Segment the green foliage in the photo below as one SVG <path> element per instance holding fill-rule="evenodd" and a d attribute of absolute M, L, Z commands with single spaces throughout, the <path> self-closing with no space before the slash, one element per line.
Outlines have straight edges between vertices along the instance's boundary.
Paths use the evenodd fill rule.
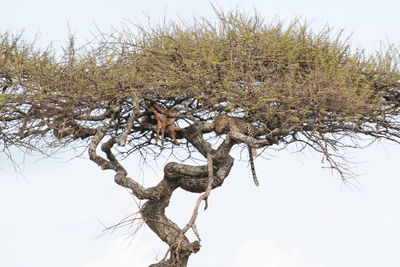
<path fill-rule="evenodd" d="M 57 54 L 53 48 L 41 49 L 34 44 L 24 41 L 22 35 L 0 34 L 0 150 L 13 145 L 44 151 L 49 148 L 79 147 L 78 140 L 84 140 L 90 159 L 103 169 L 116 171 L 115 182 L 130 189 L 137 198 L 147 200 L 140 213 L 153 231 L 169 245 L 171 259 L 166 262 L 175 266 L 174 256 L 185 264 L 190 254 L 199 250 L 198 240 L 190 244 L 184 234 L 191 226 L 195 231 L 193 217 L 183 230 L 171 231 L 179 228 L 164 215 L 174 189 L 180 188 L 192 192 L 207 192 L 198 199 L 206 199 L 211 189 L 220 186 L 231 170 L 233 159 L 229 153 L 235 143 L 245 143 L 252 148 L 265 148 L 275 145 L 282 147 L 295 143 L 300 150 L 310 147 L 323 155 L 323 160 L 344 179 L 348 176 L 345 159 L 339 149 L 357 146 L 360 139 L 366 136 L 376 139 L 386 139 L 400 143 L 400 86 L 399 53 L 393 46 L 373 55 L 367 55 L 362 51 L 353 50 L 341 33 L 335 34 L 328 27 L 316 34 L 306 23 L 296 20 L 290 23 L 276 22 L 268 25 L 256 14 L 248 15 L 238 11 L 224 13 L 216 10 L 217 21 L 198 20 L 191 25 L 173 22 L 152 28 L 138 26 L 107 34 L 101 33 L 92 43 L 77 48 L 74 36 L 70 34 L 62 54 Z M 166 143 L 166 148 L 183 149 L 190 160 L 197 162 L 197 151 L 207 159 L 207 165 L 195 166 L 171 162 L 165 165 L 163 181 L 151 188 L 145 188 L 130 177 L 118 160 L 137 152 L 145 161 L 160 155 L 152 142 L 159 122 L 168 123 L 166 135 L 176 134 L 180 144 Z M 230 126 L 229 137 L 215 150 L 211 143 L 216 140 L 203 135 L 214 130 L 210 124 L 212 117 L 221 113 L 242 117 L 240 125 L 254 125 L 253 137 L 237 132 Z M 179 128 L 172 125 L 174 119 L 180 123 Z M 150 105 L 158 110 L 150 113 Z M 100 149 L 105 153 L 101 156 L 97 153 Z M 175 117 L 174 108 L 179 114 Z"/>
<path fill-rule="evenodd" d="M 9 124 L 8 130 L 21 138 L 34 137 L 42 138 L 46 132 L 54 128 L 73 127 L 75 132 L 86 128 L 95 129 L 111 119 L 110 106 L 121 105 L 120 121 L 110 128 L 110 132 L 121 133 L 136 100 L 140 100 L 139 113 L 135 125 L 140 126 L 140 118 L 146 110 L 146 103 L 154 102 L 166 107 L 174 107 L 190 123 L 196 123 L 195 119 L 209 121 L 215 114 L 223 112 L 242 117 L 266 128 L 268 132 L 278 128 L 301 129 L 296 132 L 308 131 L 318 140 L 325 140 L 317 134 L 362 132 L 372 136 L 369 126 L 376 124 L 388 130 L 384 137 L 391 137 L 398 124 L 394 118 L 399 114 L 399 53 L 392 47 L 372 55 L 366 55 L 363 51 L 353 50 L 341 32 L 335 34 L 328 27 L 317 33 L 299 19 L 287 24 L 278 21 L 267 25 L 257 14 L 245 14 L 239 11 L 225 12 L 216 11 L 218 19 L 214 22 L 204 19 L 195 21 L 192 25 L 173 22 L 151 28 L 138 26 L 107 34 L 101 33 L 96 40 L 80 48 L 76 47 L 74 38 L 71 34 L 62 55 L 57 55 L 51 47 L 44 50 L 37 48 L 35 44 L 23 41 L 22 35 L 12 36 L 8 33 L 0 35 L 0 86 L 7 95 L 1 117 L 16 118 L 20 125 L 3 122 L 3 130 Z M 77 135 L 65 135 L 70 141 L 76 140 Z M 295 136 L 296 131 L 282 131 Z"/>
<path fill-rule="evenodd" d="M 202 21 L 192 26 L 184 26 L 172 23 L 168 26 L 142 31 L 140 38 L 128 39 L 124 35 L 121 44 L 130 44 L 133 52 L 129 54 L 136 77 L 132 80 L 134 88 L 143 88 L 142 93 L 155 99 L 180 99 L 184 101 L 198 99 L 202 106 L 211 110 L 222 109 L 228 112 L 253 114 L 257 113 L 272 116 L 278 114 L 285 117 L 288 111 L 294 111 L 296 118 L 283 118 L 287 120 L 302 120 L 312 116 L 331 115 L 353 118 L 375 109 L 380 104 L 380 97 L 376 92 L 376 83 L 396 84 L 399 80 L 398 63 L 398 55 L 391 51 L 384 55 L 368 58 L 360 51 L 352 53 L 349 44 L 341 39 L 341 35 L 333 35 L 328 27 L 317 35 L 311 31 L 308 26 L 296 20 L 286 27 L 280 22 L 267 26 L 257 15 L 248 17 L 240 13 L 219 14 L 219 21 L 214 24 L 208 21 Z M 186 109 L 187 105 L 183 105 L 179 108 Z M 390 57 L 391 63 L 387 64 Z"/>

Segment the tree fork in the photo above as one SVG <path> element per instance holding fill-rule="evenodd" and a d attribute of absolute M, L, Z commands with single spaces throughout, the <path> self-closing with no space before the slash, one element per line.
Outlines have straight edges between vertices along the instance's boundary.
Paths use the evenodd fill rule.
<path fill-rule="evenodd" d="M 206 207 L 208 206 L 207 199 L 212 189 L 220 186 L 228 175 L 233 164 L 233 158 L 228 154 L 234 142 L 224 142 L 214 151 L 210 144 L 202 137 L 202 130 L 206 126 L 203 124 L 191 127 L 186 132 L 185 136 L 189 142 L 193 144 L 207 159 L 207 164 L 202 166 L 194 166 L 172 162 L 168 163 L 164 168 L 164 177 L 156 187 L 145 188 L 135 181 L 127 176 L 127 172 L 117 159 L 111 150 L 114 145 L 119 143 L 118 141 L 120 137 L 113 137 L 101 144 L 101 149 L 106 155 L 106 159 L 97 154 L 97 148 L 105 136 L 106 132 L 105 128 L 99 128 L 96 134 L 92 140 L 89 149 L 89 158 L 103 169 L 111 169 L 116 172 L 115 179 L 115 183 L 132 190 L 132 194 L 139 198 L 148 200 L 140 209 L 144 221 L 155 234 L 163 241 L 168 244 L 169 248 L 163 260 L 156 264 L 150 265 L 153 267 L 160 266 L 169 266 L 186 267 L 189 258 L 192 253 L 196 253 L 200 250 L 200 238 L 195 226 L 199 207 L 202 200 L 206 200 Z M 190 192 L 204 192 L 197 201 L 191 218 L 185 227 L 181 229 L 165 215 L 165 210 L 168 206 L 173 192 L 179 187 Z M 190 242 L 185 234 L 191 227 L 194 231 L 199 241 Z M 169 260 L 166 259 L 169 253 Z"/>

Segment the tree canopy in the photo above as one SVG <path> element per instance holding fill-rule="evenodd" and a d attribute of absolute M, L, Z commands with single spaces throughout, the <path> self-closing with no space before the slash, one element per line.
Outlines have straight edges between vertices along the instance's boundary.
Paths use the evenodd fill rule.
<path fill-rule="evenodd" d="M 100 34 L 92 41 L 78 48 L 72 35 L 61 54 L 50 46 L 44 49 L 18 35 L 9 32 L 0 34 L 0 147 L 5 151 L 13 145 L 43 152 L 66 146 L 88 146 L 89 158 L 103 169 L 115 170 L 115 182 L 130 189 L 136 198 L 147 200 L 140 210 L 140 216 L 146 223 L 169 247 L 169 258 L 162 261 L 173 266 L 186 266 L 189 256 L 200 249 L 199 241 L 189 242 L 184 233 L 190 228 L 195 229 L 195 220 L 200 201 L 205 200 L 212 189 L 222 185 L 235 160 L 228 153 L 235 144 L 244 143 L 263 152 L 274 146 L 283 147 L 297 143 L 300 150 L 309 147 L 322 154 L 327 163 L 345 180 L 348 176 L 348 167 L 342 153 L 344 148 L 359 147 L 359 141 L 369 138 L 373 140 L 385 139 L 400 143 L 400 86 L 399 53 L 392 45 L 371 55 L 353 48 L 341 32 L 335 33 L 328 27 L 316 33 L 306 24 L 297 19 L 288 24 L 278 22 L 267 24 L 256 14 L 246 14 L 239 11 L 217 13 L 217 21 L 201 19 L 189 24 L 172 22 L 153 27 L 128 25 L 123 30 Z M 159 112 L 167 116 L 163 110 L 177 110 L 175 119 L 181 127 L 176 133 L 180 145 L 166 141 L 164 153 L 185 155 L 181 162 L 169 162 L 164 169 L 164 177 L 157 186 L 145 188 L 129 176 L 123 165 L 123 159 L 130 156 L 146 160 L 158 158 L 160 150 L 153 140 L 157 125 L 149 110 L 149 106 L 158 106 Z M 199 200 L 190 222 L 182 229 L 166 217 L 165 209 L 173 192 L 178 187 L 190 192 L 205 192 Z M 241 118 L 256 128 L 253 138 L 238 135 L 222 143 L 212 133 L 214 129 L 209 125 L 218 113 Z M 190 166 L 200 153 L 208 164 Z"/>

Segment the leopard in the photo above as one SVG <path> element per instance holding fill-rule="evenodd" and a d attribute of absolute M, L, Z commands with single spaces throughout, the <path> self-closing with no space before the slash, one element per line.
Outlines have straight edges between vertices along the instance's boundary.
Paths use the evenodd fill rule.
<path fill-rule="evenodd" d="M 214 130 L 218 136 L 226 132 L 227 136 L 224 142 L 228 143 L 230 139 L 230 132 L 239 132 L 252 138 L 255 138 L 256 129 L 253 125 L 242 118 L 230 116 L 226 114 L 221 114 L 214 117 L 209 127 Z M 254 162 L 254 158 L 257 154 L 256 149 L 247 145 L 249 153 L 249 158 L 253 179 L 256 186 L 260 186 L 256 174 Z"/>

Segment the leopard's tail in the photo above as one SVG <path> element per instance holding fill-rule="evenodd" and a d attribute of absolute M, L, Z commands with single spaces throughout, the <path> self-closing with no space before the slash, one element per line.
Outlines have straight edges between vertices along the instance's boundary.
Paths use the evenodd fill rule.
<path fill-rule="evenodd" d="M 249 158 L 252 174 L 254 182 L 256 186 L 259 186 L 259 184 L 256 173 L 255 169 L 253 153 L 255 153 L 252 151 L 256 149 L 249 147 L 251 146 L 248 146 L 249 154 Z"/>

